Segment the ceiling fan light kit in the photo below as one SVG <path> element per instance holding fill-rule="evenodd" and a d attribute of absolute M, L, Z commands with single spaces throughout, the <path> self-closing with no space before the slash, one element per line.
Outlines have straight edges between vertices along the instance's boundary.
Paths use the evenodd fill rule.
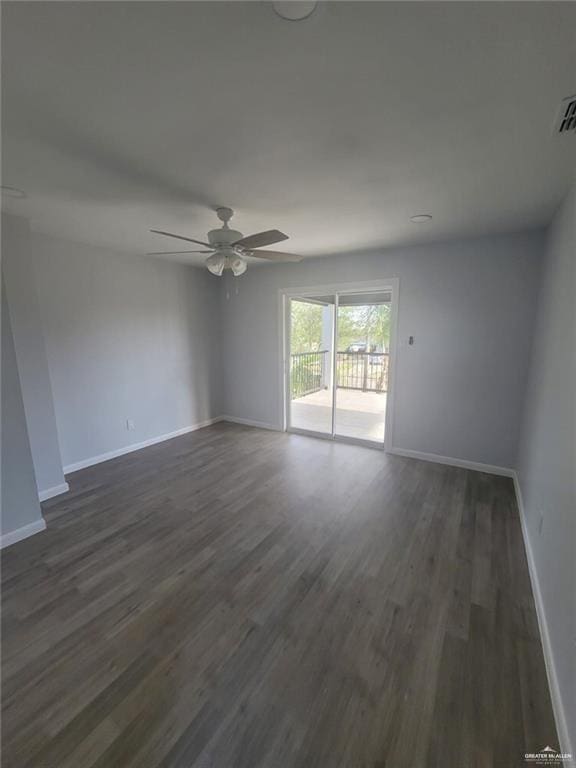
<path fill-rule="evenodd" d="M 235 276 L 239 276 L 245 272 L 247 268 L 246 256 L 256 257 L 279 262 L 292 262 L 301 261 L 302 257 L 295 254 L 276 251 L 262 251 L 257 249 L 285 240 L 289 237 L 278 230 L 269 230 L 245 237 L 238 231 L 229 228 L 228 223 L 234 213 L 232 209 L 225 207 L 216 208 L 217 217 L 224 223 L 221 228 L 212 230 L 207 234 L 208 242 L 198 240 L 160 230 L 149 230 L 154 233 L 178 239 L 204 246 L 203 250 L 196 250 L 173 252 L 154 252 L 147 255 L 170 255 L 180 253 L 212 253 L 206 260 L 206 266 L 211 273 L 221 277 L 225 269 L 230 269 Z"/>
<path fill-rule="evenodd" d="M 240 256 L 238 256 L 232 252 L 231 255 L 226 256 L 220 251 L 209 257 L 206 261 L 206 266 L 211 273 L 217 276 L 222 276 L 224 269 L 230 269 L 236 277 L 246 272 L 247 267 L 247 262 Z"/>

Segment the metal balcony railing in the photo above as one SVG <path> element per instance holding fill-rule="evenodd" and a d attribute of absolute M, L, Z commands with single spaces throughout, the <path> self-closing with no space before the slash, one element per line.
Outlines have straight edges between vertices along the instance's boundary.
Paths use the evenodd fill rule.
<path fill-rule="evenodd" d="M 337 388 L 376 392 L 388 392 L 388 375 L 389 353 L 363 352 L 337 352 Z"/>
<path fill-rule="evenodd" d="M 389 353 L 367 352 L 336 352 L 336 382 L 338 388 L 383 393 L 388 391 Z M 299 398 L 330 386 L 330 373 L 331 363 L 328 350 L 321 350 L 316 352 L 300 353 L 291 355 L 290 383 L 291 382 L 291 399 Z"/>
<path fill-rule="evenodd" d="M 295 354 L 291 355 L 291 397 L 294 399 L 316 392 L 327 386 L 327 372 L 328 350 L 321 350 L 323 351 Z"/>

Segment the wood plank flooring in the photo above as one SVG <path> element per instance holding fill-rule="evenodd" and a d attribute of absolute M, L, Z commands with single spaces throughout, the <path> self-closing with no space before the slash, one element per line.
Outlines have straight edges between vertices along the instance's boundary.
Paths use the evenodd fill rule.
<path fill-rule="evenodd" d="M 509 479 L 384 454 L 367 448 L 225 424 L 220 424 L 69 475 L 70 493 L 43 505 L 49 530 L 4 551 L 2 561 L 3 635 L 3 765 L 15 768 L 416 768 L 426 766 L 477 768 L 525 766 L 523 755 L 548 745 L 558 747 L 516 503 Z"/>

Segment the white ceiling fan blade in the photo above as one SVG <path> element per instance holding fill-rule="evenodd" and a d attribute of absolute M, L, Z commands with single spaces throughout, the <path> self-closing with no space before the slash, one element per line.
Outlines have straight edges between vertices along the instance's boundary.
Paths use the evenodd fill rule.
<path fill-rule="evenodd" d="M 206 247 L 211 249 L 211 245 L 208 243 L 187 237 L 178 235 L 171 233 L 163 231 L 155 230 L 151 229 L 150 232 L 182 240 L 198 244 Z"/>
<path fill-rule="evenodd" d="M 244 237 L 232 244 L 234 246 L 239 246 L 248 249 L 252 249 L 274 244 L 288 239 L 288 236 L 277 230 L 270 230 Z"/>
<path fill-rule="evenodd" d="M 210 250 L 186 250 L 188 251 L 162 252 L 149 252 L 145 255 L 153 255 L 151 256 L 160 255 L 175 255 L 180 254 L 197 253 L 208 254 L 213 252 Z"/>
<path fill-rule="evenodd" d="M 259 250 L 255 250 L 246 255 L 248 255 L 273 261 L 286 262 L 299 262 L 303 260 L 302 256 L 291 253 L 277 251 Z"/>

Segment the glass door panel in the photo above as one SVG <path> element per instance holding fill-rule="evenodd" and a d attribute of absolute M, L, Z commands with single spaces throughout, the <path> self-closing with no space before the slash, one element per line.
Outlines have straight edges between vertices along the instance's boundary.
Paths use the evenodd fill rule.
<path fill-rule="evenodd" d="M 331 296 L 292 298 L 289 303 L 290 352 L 289 357 L 289 388 L 288 427 L 331 436 L 333 432 L 333 364 L 335 305 L 335 298 Z"/>
<path fill-rule="evenodd" d="M 370 294 L 338 294 L 335 406 L 334 433 L 338 436 L 366 440 L 382 444 L 384 439 L 390 344 L 391 294 L 383 292 Z"/>

